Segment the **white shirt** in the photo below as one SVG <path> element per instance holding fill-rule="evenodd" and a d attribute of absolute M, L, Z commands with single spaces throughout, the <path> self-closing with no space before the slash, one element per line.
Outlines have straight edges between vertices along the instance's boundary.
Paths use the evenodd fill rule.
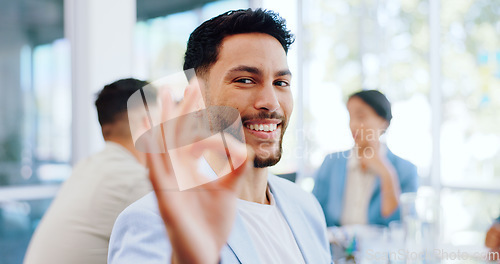
<path fill-rule="evenodd" d="M 147 176 L 147 169 L 140 164 L 130 152 L 120 145 L 112 142 L 107 142 L 104 150 L 79 163 L 75 168 L 71 176 L 65 181 L 56 197 L 42 219 L 33 236 L 25 257 L 25 264 L 46 263 L 107 263 L 108 244 L 113 225 L 118 215 L 130 204 L 151 191 L 151 186 Z"/>
<path fill-rule="evenodd" d="M 357 153 L 353 149 L 347 163 L 346 180 L 343 201 L 343 208 L 341 218 L 341 225 L 360 224 L 368 224 L 368 214 L 369 204 L 372 196 L 376 178 L 377 177 L 375 173 L 368 170 L 363 172 L 359 159 L 356 157 Z"/>
<path fill-rule="evenodd" d="M 261 204 L 238 199 L 237 209 L 246 227 L 260 259 L 257 263 L 286 264 L 301 264 L 305 263 L 303 257 L 290 228 L 287 222 L 275 202 L 273 196 L 268 189 L 267 194 L 270 201 L 270 205 Z"/>

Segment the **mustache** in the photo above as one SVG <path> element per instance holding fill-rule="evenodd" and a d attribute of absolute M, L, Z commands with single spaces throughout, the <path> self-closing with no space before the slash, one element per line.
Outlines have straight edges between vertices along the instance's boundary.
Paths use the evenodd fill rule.
<path fill-rule="evenodd" d="M 286 117 L 283 115 L 276 112 L 272 112 L 272 113 L 266 111 L 262 111 L 256 114 L 241 116 L 241 120 L 243 124 L 244 123 L 247 121 L 257 119 L 277 119 L 281 120 L 283 125 L 286 124 Z"/>

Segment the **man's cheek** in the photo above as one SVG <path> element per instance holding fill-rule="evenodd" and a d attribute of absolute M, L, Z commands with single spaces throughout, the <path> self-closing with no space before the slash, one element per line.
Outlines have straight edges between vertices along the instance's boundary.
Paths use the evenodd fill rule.
<path fill-rule="evenodd" d="M 131 109 L 138 109 L 139 114 L 129 116 L 129 125 L 134 141 L 135 148 L 146 153 L 168 153 L 171 160 L 172 170 L 176 177 L 179 190 L 186 190 L 227 175 L 245 163 L 246 157 L 246 144 L 242 121 L 238 109 L 222 104 L 216 104 L 205 107 L 203 97 L 204 92 L 209 99 L 213 97 L 207 91 L 203 92 L 203 88 L 198 85 L 197 77 L 187 81 L 186 76 L 194 76 L 194 70 L 191 69 L 164 77 L 140 89 L 129 98 L 127 104 L 129 114 L 133 114 Z M 177 105 L 188 94 L 192 100 L 189 105 Z M 200 179 L 192 176 L 191 170 L 196 170 L 206 178 Z M 143 119 L 134 118 L 134 116 L 147 116 L 148 126 L 144 129 Z M 163 95 L 159 100 L 151 94 Z M 219 97 L 214 95 L 214 101 Z"/>

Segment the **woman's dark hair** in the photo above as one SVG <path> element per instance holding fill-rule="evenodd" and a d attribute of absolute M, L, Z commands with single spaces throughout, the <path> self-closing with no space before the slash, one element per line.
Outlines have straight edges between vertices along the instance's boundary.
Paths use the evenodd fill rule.
<path fill-rule="evenodd" d="M 244 33 L 262 33 L 270 35 L 279 41 L 287 54 L 290 45 L 294 42 L 294 37 L 286 27 L 286 21 L 276 13 L 272 11 L 259 9 L 254 10 L 250 9 L 243 10 L 235 10 L 226 12 L 203 23 L 192 32 L 189 38 L 185 55 L 183 70 L 193 69 L 194 67 L 196 74 L 203 74 L 209 69 L 212 64 L 216 62 L 219 53 L 219 49 L 223 39 L 228 36 Z"/>
<path fill-rule="evenodd" d="M 354 97 L 358 97 L 375 110 L 378 115 L 386 120 L 390 124 L 392 117 L 391 105 L 385 95 L 380 92 L 376 90 L 362 90 L 364 91 L 357 92 L 351 95 L 349 98 L 350 99 Z"/>

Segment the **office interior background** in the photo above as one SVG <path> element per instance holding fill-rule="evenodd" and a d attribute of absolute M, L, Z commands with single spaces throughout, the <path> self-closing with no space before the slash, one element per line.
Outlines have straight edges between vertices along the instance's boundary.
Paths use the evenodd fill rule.
<path fill-rule="evenodd" d="M 500 0 L 240 0 L 228 1 L 192 0 L 86 0 L 0 0 L 0 263 L 21 263 L 30 237 L 61 184 L 71 174 L 72 166 L 79 160 L 99 150 L 103 143 L 93 103 L 95 93 L 104 85 L 120 78 L 130 77 L 153 80 L 181 71 L 186 42 L 190 32 L 202 22 L 227 10 L 260 7 L 275 10 L 285 18 L 296 37 L 288 56 L 293 75 L 294 113 L 283 143 L 284 151 L 282 161 L 271 169 L 273 173 L 294 175 L 298 184 L 310 192 L 314 183 L 312 177 L 326 155 L 331 152 L 349 149 L 353 146 L 345 103 L 348 95 L 363 88 L 378 89 L 385 93 L 392 103 L 394 119 L 384 138 L 392 152 L 417 164 L 421 185 L 433 188 L 439 195 L 441 207 L 442 239 L 455 245 L 483 244 L 486 230 L 500 213 L 500 83 Z"/>

